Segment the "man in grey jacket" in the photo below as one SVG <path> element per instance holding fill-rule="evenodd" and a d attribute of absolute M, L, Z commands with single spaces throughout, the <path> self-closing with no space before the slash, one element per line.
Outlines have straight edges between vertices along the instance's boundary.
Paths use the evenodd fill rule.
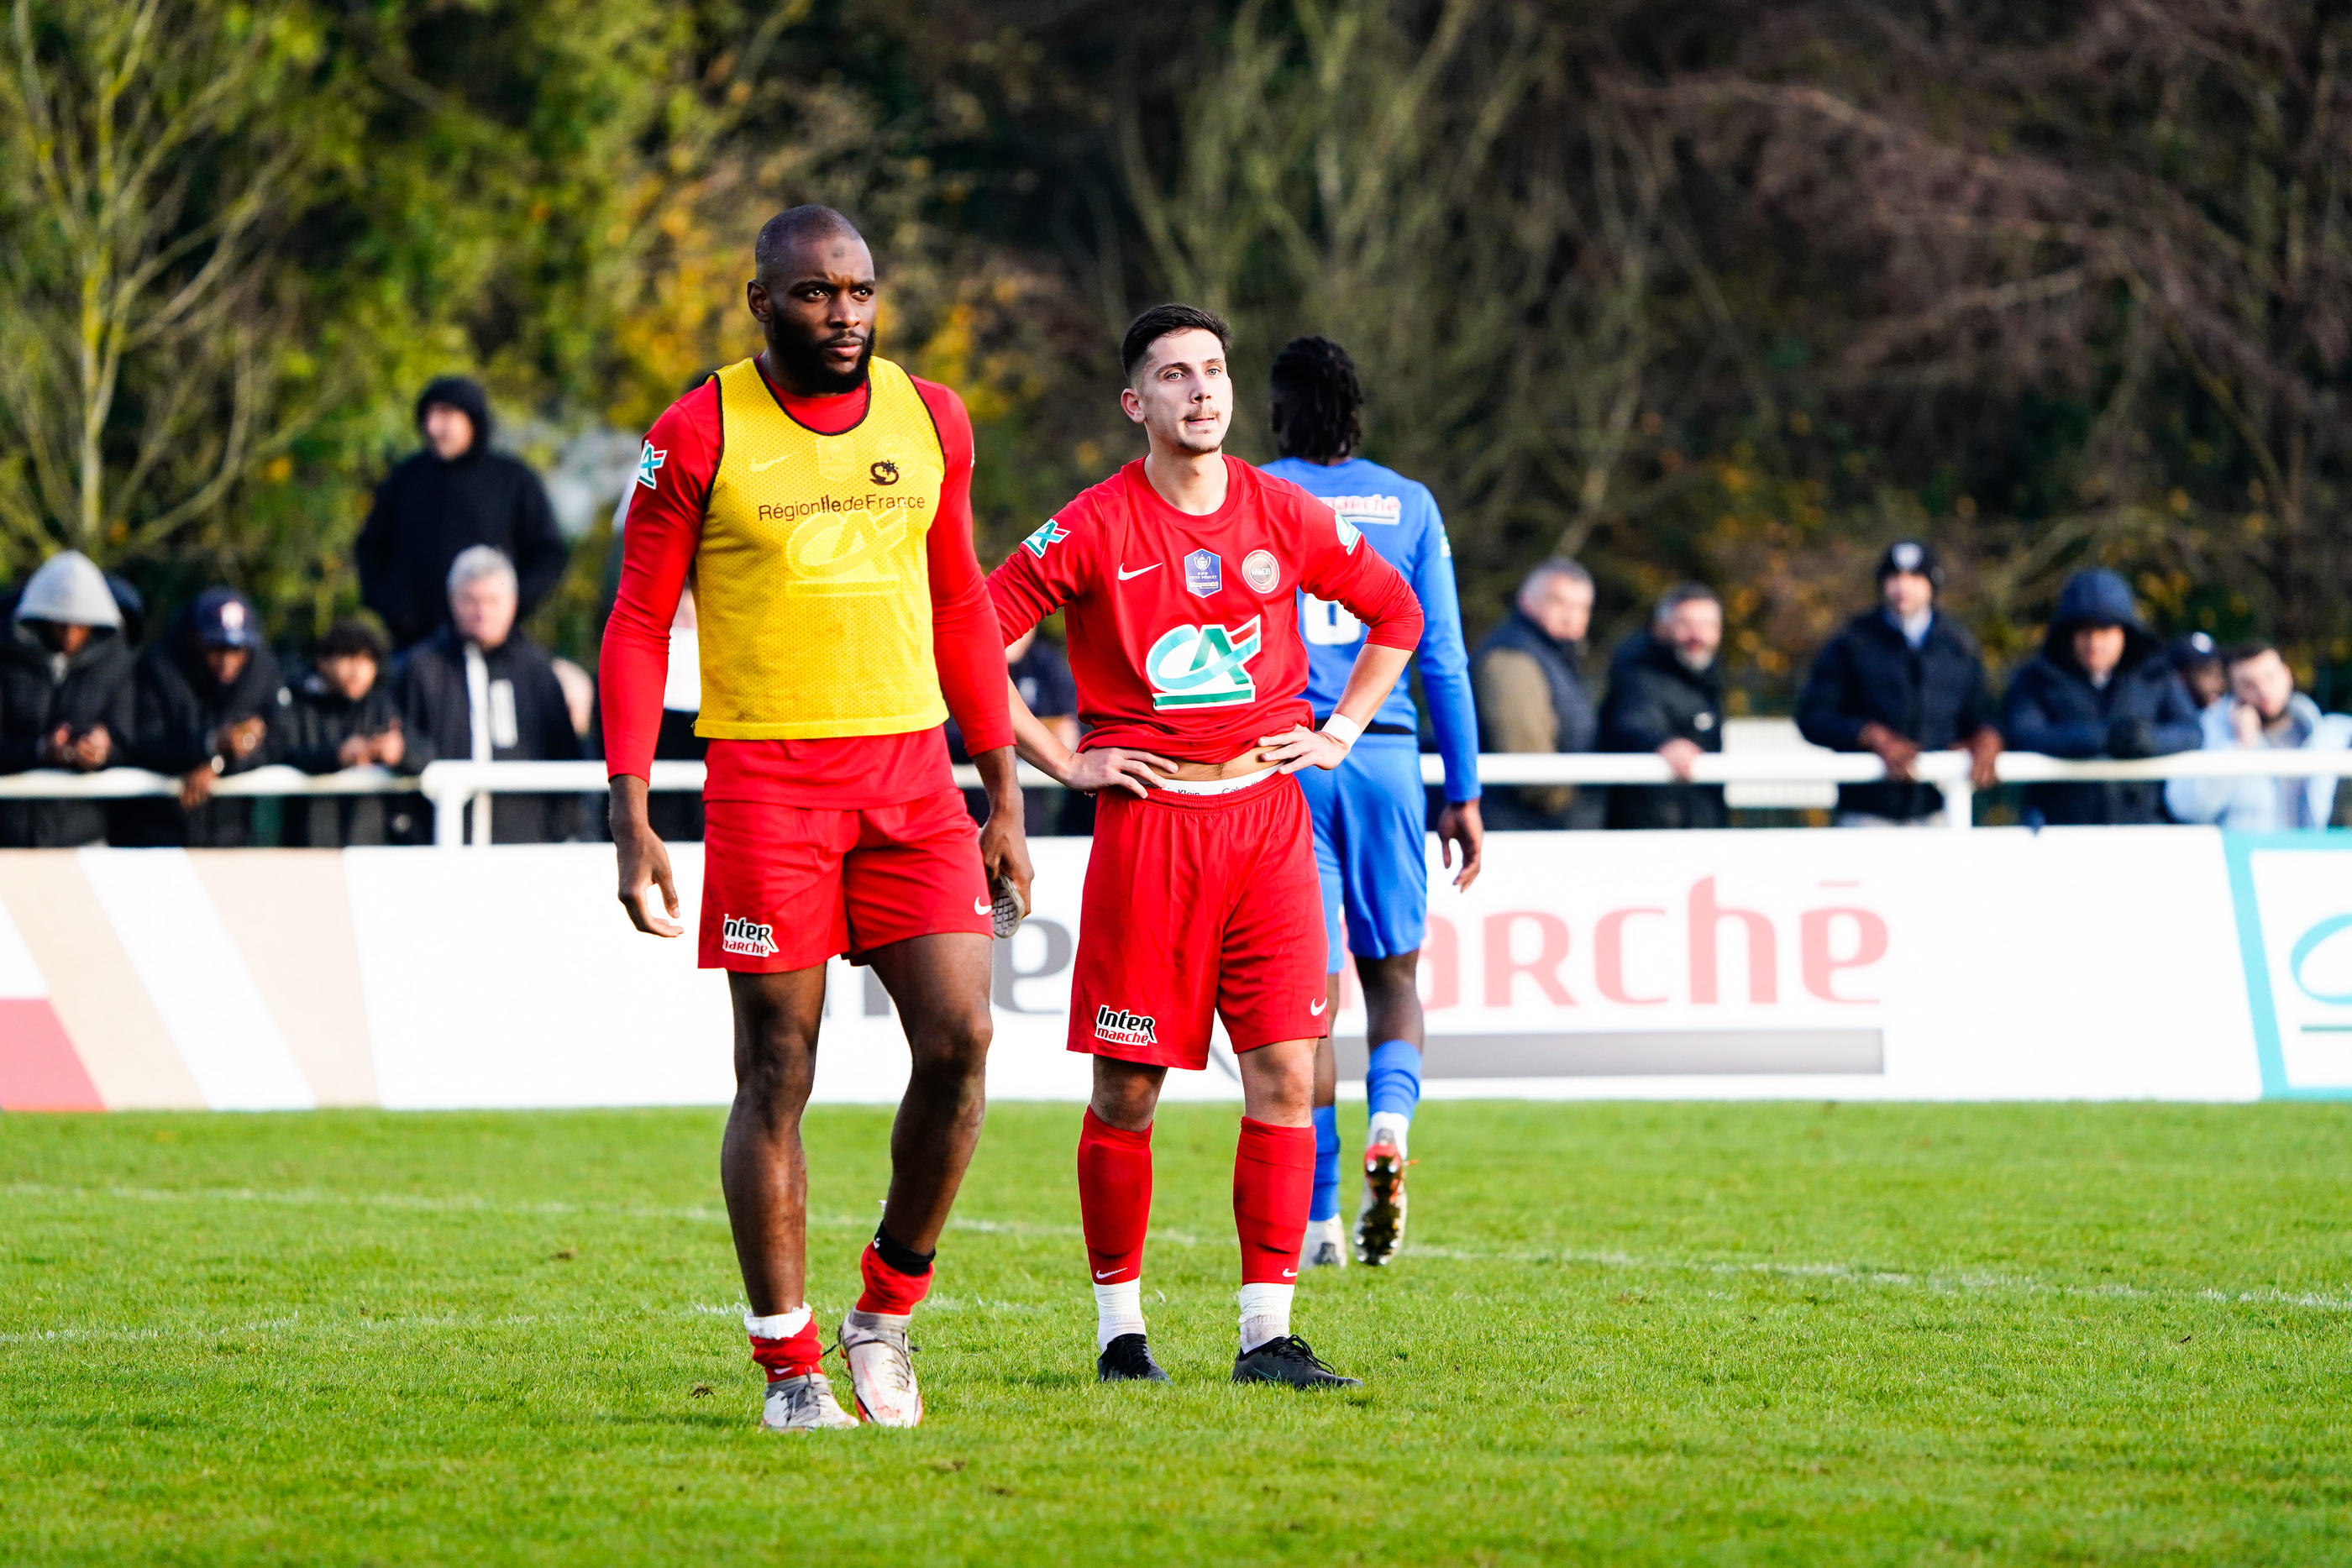
<path fill-rule="evenodd" d="M 2203 750 L 2246 753 L 2266 750 L 2344 751 L 2352 741 L 2352 716 L 2322 714 L 2311 698 L 2294 690 L 2294 676 L 2273 643 L 2254 642 L 2232 649 L 2224 660 L 2229 689 L 2199 714 Z M 2339 781 L 2335 777 L 2294 778 L 2248 777 L 2176 779 L 2166 785 L 2166 804 L 2179 821 L 2210 824 L 2238 831 L 2268 832 L 2328 826 Z"/>
<path fill-rule="evenodd" d="M 5 616 L 7 632 L 0 639 L 0 774 L 47 768 L 89 773 L 123 760 L 134 727 L 133 655 L 122 633 L 122 616 L 100 569 L 79 552 L 63 551 L 50 557 L 27 580 Z M 106 813 L 102 802 L 82 800 L 46 800 L 0 803 L 0 847 L 69 847 L 99 841 L 105 835 Z"/>

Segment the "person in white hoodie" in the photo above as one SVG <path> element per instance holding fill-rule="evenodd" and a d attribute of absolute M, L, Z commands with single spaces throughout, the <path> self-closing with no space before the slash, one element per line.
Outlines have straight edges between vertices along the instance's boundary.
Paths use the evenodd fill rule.
<path fill-rule="evenodd" d="M 2322 713 L 2311 698 L 2294 690 L 2294 677 L 2274 644 L 2255 641 L 2232 649 L 2226 658 L 2227 692 L 2200 711 L 2201 750 L 2343 750 L 2352 744 L 2352 716 Z M 2233 831 L 2260 832 L 2327 827 L 2339 781 L 2335 777 L 2289 778 L 2249 777 L 2176 779 L 2166 786 L 2166 803 L 2172 816 L 2183 822 L 2215 825 Z"/>

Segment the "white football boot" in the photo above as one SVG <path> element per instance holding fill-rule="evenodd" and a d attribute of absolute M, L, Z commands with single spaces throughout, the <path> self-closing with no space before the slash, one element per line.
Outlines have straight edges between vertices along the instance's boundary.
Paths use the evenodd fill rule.
<path fill-rule="evenodd" d="M 1407 1207 L 1405 1186 L 1407 1161 L 1394 1142 L 1385 1135 L 1367 1147 L 1364 1157 L 1365 1183 L 1355 1229 L 1357 1260 L 1368 1266 L 1383 1266 L 1391 1260 L 1401 1247 L 1404 1234 Z"/>
<path fill-rule="evenodd" d="M 911 1349 L 906 1329 L 888 1326 L 877 1316 L 853 1310 L 845 1317 L 839 1343 L 851 1370 L 855 1403 L 863 1419 L 883 1427 L 911 1427 L 920 1423 L 924 1407 L 911 1364 Z"/>
<path fill-rule="evenodd" d="M 1347 1261 L 1347 1241 L 1343 1220 L 1337 1215 L 1324 1220 L 1309 1220 L 1304 1234 L 1298 1266 L 1300 1274 L 1318 1267 L 1343 1267 Z"/>
<path fill-rule="evenodd" d="M 767 1384 L 761 1426 L 768 1431 L 791 1432 L 856 1427 L 857 1423 L 835 1400 L 826 1377 L 820 1373 L 772 1380 Z"/>

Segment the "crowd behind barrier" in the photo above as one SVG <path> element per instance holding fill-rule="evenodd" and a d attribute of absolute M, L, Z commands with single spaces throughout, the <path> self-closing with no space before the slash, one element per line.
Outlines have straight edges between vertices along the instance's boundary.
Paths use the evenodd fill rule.
<path fill-rule="evenodd" d="M 417 400 L 420 448 L 386 476 L 358 546 L 363 599 L 376 621 L 343 621 L 297 659 L 268 647 L 256 606 L 227 586 L 205 591 L 146 637 L 147 608 L 129 583 L 71 550 L 53 555 L 0 602 L 0 847 L 546 842 L 603 836 L 595 677 L 535 644 L 519 627 L 560 576 L 563 552 L 542 487 L 526 465 L 487 445 L 493 416 L 478 384 L 443 377 Z M 2082 570 L 2065 584 L 2040 649 L 1997 691 L 1975 641 L 1943 605 L 1944 571 L 1926 541 L 1891 544 L 1877 564 L 1877 595 L 1812 660 L 1786 749 L 1727 758 L 1720 598 L 1706 584 L 1676 584 L 1610 656 L 1605 688 L 1587 679 L 1594 582 L 1575 560 L 1548 559 L 1527 575 L 1508 615 L 1467 657 L 1487 828 L 1723 828 L 1739 801 L 1727 789 L 1758 785 L 1833 784 L 1838 824 L 1972 826 L 1979 791 L 2015 783 L 2017 818 L 2031 826 L 2184 822 L 2259 832 L 2336 825 L 2352 717 L 2320 712 L 2271 643 L 2223 649 L 2199 634 L 2165 645 L 2145 625 L 2126 582 L 2105 570 Z M 689 591 L 675 621 L 656 779 L 666 837 L 699 837 L 696 616 Z M 1006 650 L 1007 677 L 1066 747 L 1079 739 L 1075 685 L 1057 647 L 1028 633 Z M 1031 833 L 1088 833 L 1093 802 L 1037 789 L 1027 803 Z M 1433 813 L 1448 783 L 1434 752 L 1467 752 L 1463 716 L 1444 735 L 1422 714 L 1422 748 Z M 1337 614 L 1301 617 L 1312 642 L 1344 642 Z"/>

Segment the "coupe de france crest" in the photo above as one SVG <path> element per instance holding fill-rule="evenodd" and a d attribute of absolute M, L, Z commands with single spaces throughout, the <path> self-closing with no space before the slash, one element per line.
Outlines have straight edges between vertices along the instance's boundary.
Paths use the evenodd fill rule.
<path fill-rule="evenodd" d="M 1182 563 L 1186 587 L 1193 594 L 1203 597 L 1214 595 L 1222 590 L 1222 564 L 1220 557 L 1213 551 L 1203 549 L 1186 555 Z"/>

